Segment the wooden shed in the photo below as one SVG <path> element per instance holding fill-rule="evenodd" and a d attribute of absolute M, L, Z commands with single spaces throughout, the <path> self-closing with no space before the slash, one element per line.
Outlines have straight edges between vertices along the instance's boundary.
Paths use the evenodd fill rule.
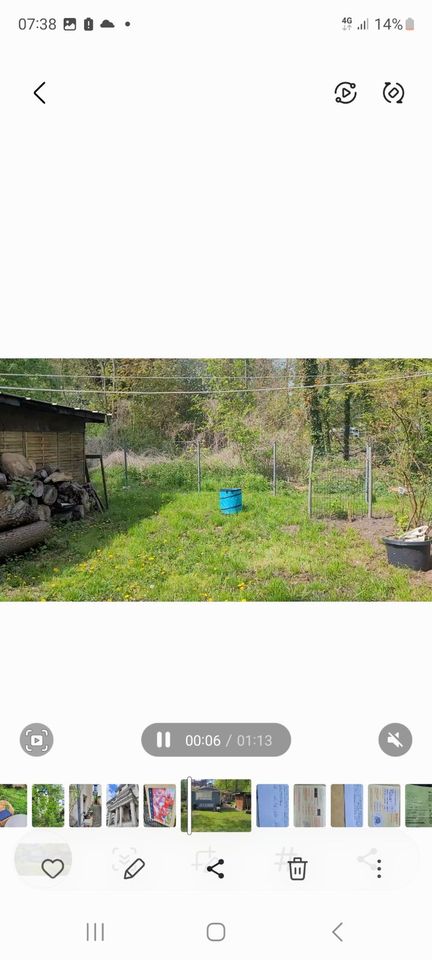
<path fill-rule="evenodd" d="M 49 463 L 72 475 L 74 479 L 81 483 L 85 481 L 85 423 L 105 423 L 106 415 L 100 412 L 74 408 L 4 393 L 0 393 L 0 454 L 4 452 L 20 453 L 36 462 L 38 470 Z"/>
<path fill-rule="evenodd" d="M 246 812 L 251 812 L 251 793 L 238 793 L 234 795 L 234 801 L 236 810 Z"/>

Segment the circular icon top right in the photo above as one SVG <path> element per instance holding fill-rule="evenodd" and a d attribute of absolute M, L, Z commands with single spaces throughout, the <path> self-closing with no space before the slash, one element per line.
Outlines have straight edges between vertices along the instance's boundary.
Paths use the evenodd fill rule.
<path fill-rule="evenodd" d="M 403 102 L 405 95 L 405 89 L 401 83 L 386 82 L 383 89 L 383 96 L 387 103 L 396 103 L 400 104 Z"/>

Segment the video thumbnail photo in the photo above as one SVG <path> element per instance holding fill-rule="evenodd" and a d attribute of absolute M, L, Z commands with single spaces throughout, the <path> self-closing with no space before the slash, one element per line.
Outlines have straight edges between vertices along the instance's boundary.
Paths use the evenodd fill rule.
<path fill-rule="evenodd" d="M 265 828 L 274 827 L 288 827 L 289 823 L 289 788 L 287 784 L 258 784 L 256 788 L 256 821 L 257 827 Z"/>
<path fill-rule="evenodd" d="M 30 359 L 0 359 L 0 601 L 422 601 L 431 599 L 432 477 L 432 362 L 427 359 L 282 358 L 156 359 Z"/>
<path fill-rule="evenodd" d="M 123 828 L 130 827 L 138 827 L 139 823 L 139 786 L 136 784 L 108 784 L 106 794 L 106 826 L 111 827 Z"/>
<path fill-rule="evenodd" d="M 419 827 L 428 828 L 432 827 L 432 784 L 410 784 L 405 786 L 405 823 L 407 827 Z"/>
<path fill-rule="evenodd" d="M 23 827 L 27 826 L 27 784 L 0 784 L 0 828 Z"/>
<path fill-rule="evenodd" d="M 175 785 L 151 784 L 144 786 L 144 826 L 157 828 L 164 827 L 173 828 L 176 824 L 176 789 Z"/>
<path fill-rule="evenodd" d="M 87 828 L 100 827 L 102 824 L 102 799 L 101 786 L 96 784 L 72 784 L 69 788 L 69 827 L 83 827 Z"/>
<path fill-rule="evenodd" d="M 32 786 L 32 827 L 63 827 L 65 822 L 65 794 L 63 785 L 59 784 L 37 784 Z"/>
<path fill-rule="evenodd" d="M 368 786 L 369 800 L 369 812 L 368 823 L 369 827 L 384 828 L 394 828 L 400 826 L 400 785 L 377 784 L 373 784 Z"/>
<path fill-rule="evenodd" d="M 331 827 L 363 827 L 363 784 L 333 784 L 331 787 Z"/>
<path fill-rule="evenodd" d="M 181 828 L 183 832 L 193 833 L 198 832 L 251 832 L 251 780 L 182 780 L 181 787 Z"/>
<path fill-rule="evenodd" d="M 326 787 L 322 784 L 296 784 L 294 787 L 294 826 L 305 828 L 318 828 L 325 827 L 326 823 Z"/>

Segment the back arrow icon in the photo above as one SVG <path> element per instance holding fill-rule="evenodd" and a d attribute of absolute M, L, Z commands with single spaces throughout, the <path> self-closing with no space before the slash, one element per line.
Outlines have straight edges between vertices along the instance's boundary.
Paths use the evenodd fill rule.
<path fill-rule="evenodd" d="M 340 922 L 332 931 L 333 935 L 341 942 L 343 942 L 342 938 L 341 938 L 337 932 L 341 927 L 343 924 L 343 922 Z"/>
<path fill-rule="evenodd" d="M 39 92 L 44 85 L 45 85 L 45 81 L 44 81 L 33 91 L 35 96 L 43 103 L 45 104 L 45 100 L 40 96 L 38 90 Z"/>

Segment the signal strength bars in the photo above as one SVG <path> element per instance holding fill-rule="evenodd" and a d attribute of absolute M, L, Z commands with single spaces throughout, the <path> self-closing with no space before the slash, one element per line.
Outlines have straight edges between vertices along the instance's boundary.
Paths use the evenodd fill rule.
<path fill-rule="evenodd" d="M 358 25 L 357 30 L 368 30 L 369 28 L 369 18 L 367 18 L 364 20 Z"/>

